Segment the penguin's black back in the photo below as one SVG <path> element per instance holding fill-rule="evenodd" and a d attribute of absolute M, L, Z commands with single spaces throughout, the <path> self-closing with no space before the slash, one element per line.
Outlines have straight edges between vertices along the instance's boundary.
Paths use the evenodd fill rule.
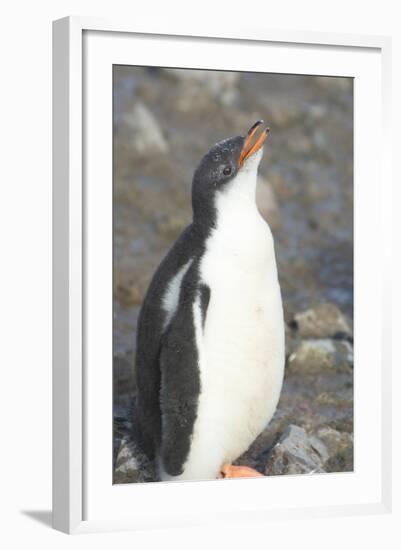
<path fill-rule="evenodd" d="M 151 460 L 157 455 L 161 457 L 164 470 L 171 475 L 180 475 L 190 448 L 190 442 L 197 411 L 198 398 L 200 390 L 200 378 L 192 306 L 198 292 L 200 293 L 202 313 L 204 317 L 210 296 L 210 290 L 199 282 L 199 261 L 204 251 L 204 245 L 207 235 L 203 228 L 192 223 L 181 235 L 160 265 L 153 277 L 143 303 L 138 322 L 136 360 L 136 379 L 137 393 L 134 422 L 144 450 Z M 169 283 L 177 273 L 187 262 L 191 263 L 181 283 L 178 307 L 166 327 L 166 313 L 163 307 L 163 299 Z"/>

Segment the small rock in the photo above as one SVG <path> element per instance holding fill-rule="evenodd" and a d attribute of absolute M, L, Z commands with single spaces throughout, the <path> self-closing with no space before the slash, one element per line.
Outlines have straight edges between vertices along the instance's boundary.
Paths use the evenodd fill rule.
<path fill-rule="evenodd" d="M 302 341 L 288 359 L 288 367 L 292 372 L 301 371 L 312 373 L 328 369 L 336 369 L 336 371 L 349 371 L 353 365 L 353 347 L 346 341 L 341 341 L 326 339 L 320 339 L 318 340 L 308 340 Z"/>
<path fill-rule="evenodd" d="M 153 155 L 155 152 L 164 153 L 168 152 L 168 145 L 164 137 L 156 119 L 149 109 L 141 102 L 137 102 L 132 109 L 125 117 L 124 121 L 130 133 L 129 144 L 138 155 Z"/>
<path fill-rule="evenodd" d="M 322 104 L 316 103 L 312 103 L 314 104 L 309 105 L 307 109 L 307 111 L 310 117 L 316 120 L 320 120 L 327 116 L 327 108 Z"/>
<path fill-rule="evenodd" d="M 323 465 L 329 457 L 325 444 L 316 437 L 308 435 L 304 429 L 295 425 L 289 425 L 271 451 L 268 457 L 265 470 L 265 475 L 304 474 L 309 474 L 319 472 L 324 472 Z"/>
<path fill-rule="evenodd" d="M 330 427 L 325 426 L 318 429 L 317 433 L 317 437 L 323 441 L 327 449 L 330 456 L 332 456 L 342 451 L 348 447 L 353 446 L 353 438 L 352 434 L 345 432 L 341 432 Z"/>
<path fill-rule="evenodd" d="M 336 430 L 341 432 L 341 433 L 345 432 L 351 434 L 352 436 L 354 428 L 353 417 L 348 416 L 346 417 L 335 418 L 334 420 L 330 421 L 329 426 Z"/>
<path fill-rule="evenodd" d="M 325 444 L 329 453 L 329 457 L 325 462 L 324 467 L 327 472 L 353 471 L 353 434 L 345 432 L 340 432 L 330 427 L 323 427 L 318 430 L 317 435 Z"/>
<path fill-rule="evenodd" d="M 327 460 L 324 466 L 327 472 L 351 472 L 354 470 L 353 451 L 353 446 L 351 445 L 346 447 Z"/>
<path fill-rule="evenodd" d="M 280 223 L 280 213 L 274 191 L 270 183 L 266 180 L 260 177 L 259 176 L 256 192 L 256 200 L 258 208 L 261 214 L 266 220 L 269 224 L 271 228 L 277 228 Z"/>
<path fill-rule="evenodd" d="M 334 338 L 340 336 L 344 336 L 345 338 L 352 339 L 352 327 L 350 322 L 333 303 L 322 303 L 312 308 L 300 313 L 295 314 L 292 324 L 299 334 L 300 338 Z"/>
<path fill-rule="evenodd" d="M 140 483 L 152 481 L 155 481 L 155 476 L 154 467 L 147 458 L 140 450 L 137 445 L 128 439 L 128 437 L 124 437 L 121 442 L 121 445 L 117 455 L 114 472 L 114 483 L 118 484 L 127 483 Z"/>

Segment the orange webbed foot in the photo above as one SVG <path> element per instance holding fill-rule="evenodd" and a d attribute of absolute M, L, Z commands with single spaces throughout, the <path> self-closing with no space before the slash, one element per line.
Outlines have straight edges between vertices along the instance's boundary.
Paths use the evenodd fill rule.
<path fill-rule="evenodd" d="M 261 473 L 254 469 L 250 467 L 244 466 L 237 466 L 229 464 L 224 464 L 220 471 L 220 478 L 244 478 L 265 477 Z"/>

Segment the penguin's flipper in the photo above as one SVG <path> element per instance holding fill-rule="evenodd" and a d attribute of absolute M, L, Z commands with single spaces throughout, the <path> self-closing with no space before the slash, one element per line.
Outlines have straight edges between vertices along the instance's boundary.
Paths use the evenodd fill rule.
<path fill-rule="evenodd" d="M 199 332 L 204 324 L 210 293 L 208 287 L 198 285 L 196 279 L 197 270 L 195 265 L 189 271 L 184 279 L 181 290 L 179 307 L 163 339 L 160 356 L 161 380 L 160 401 L 161 405 L 162 425 L 161 457 L 165 472 L 173 477 L 181 474 L 190 449 L 191 437 L 196 419 L 200 387 L 200 374 L 198 365 L 199 353 L 198 349 L 199 341 Z M 199 323 L 196 327 L 196 316 L 193 309 L 199 305 Z"/>
<path fill-rule="evenodd" d="M 161 377 L 160 357 L 164 337 L 170 325 L 170 320 L 166 326 L 166 311 L 164 307 L 165 297 L 169 290 L 169 284 L 180 271 L 187 264 L 198 254 L 200 245 L 199 237 L 191 225 L 184 231 L 158 267 L 151 281 L 141 308 L 138 320 L 135 365 L 135 384 L 136 390 L 135 409 L 132 419 L 134 428 L 133 438 L 138 441 L 146 454 L 152 461 L 156 457 L 159 451 L 161 439 L 161 420 L 160 399 Z"/>

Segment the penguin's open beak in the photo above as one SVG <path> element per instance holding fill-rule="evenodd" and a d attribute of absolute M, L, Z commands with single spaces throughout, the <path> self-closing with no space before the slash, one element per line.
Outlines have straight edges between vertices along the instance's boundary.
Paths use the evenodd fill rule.
<path fill-rule="evenodd" d="M 270 130 L 267 128 L 260 133 L 258 137 L 254 140 L 255 135 L 256 135 L 259 128 L 263 123 L 263 120 L 259 120 L 250 128 L 244 141 L 244 144 L 239 158 L 238 165 L 239 169 L 243 165 L 246 160 L 260 149 L 263 145 L 267 137 Z"/>

